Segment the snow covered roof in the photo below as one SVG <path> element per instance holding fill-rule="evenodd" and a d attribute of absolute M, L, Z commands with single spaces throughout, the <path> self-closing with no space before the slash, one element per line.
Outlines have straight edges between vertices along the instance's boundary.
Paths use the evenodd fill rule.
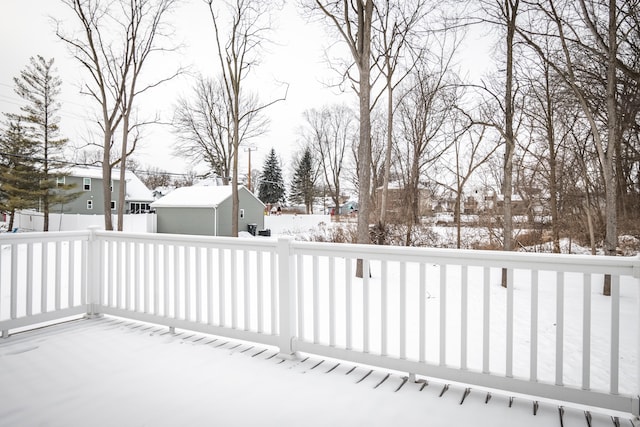
<path fill-rule="evenodd" d="M 126 189 L 126 199 L 130 201 L 135 201 L 152 202 L 154 199 L 153 194 L 136 174 L 131 171 L 125 171 Z M 115 170 L 119 175 L 119 170 Z"/>
<path fill-rule="evenodd" d="M 125 171 L 126 191 L 126 199 L 129 201 L 137 201 L 150 202 L 154 200 L 153 194 L 140 179 L 136 174 L 131 171 Z M 70 168 L 65 168 L 64 173 L 69 176 L 79 177 L 83 178 L 102 179 L 102 168 L 94 166 L 75 166 Z M 120 169 L 114 168 L 112 171 L 112 181 L 119 181 L 120 173 Z"/>
<path fill-rule="evenodd" d="M 232 195 L 232 186 L 195 186 L 178 188 L 161 198 L 151 204 L 151 208 L 166 207 L 186 207 L 209 208 L 215 208 Z"/>

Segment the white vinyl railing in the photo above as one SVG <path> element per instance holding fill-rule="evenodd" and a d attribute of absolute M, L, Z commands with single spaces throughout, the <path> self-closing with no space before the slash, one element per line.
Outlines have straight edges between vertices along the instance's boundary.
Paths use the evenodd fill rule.
<path fill-rule="evenodd" d="M 286 238 L 254 238 L 246 239 L 91 231 L 81 232 L 3 234 L 0 239 L 0 329 L 5 337 L 11 330 L 80 314 L 108 314 L 277 346 L 285 354 L 304 352 L 392 369 L 477 387 L 638 415 L 640 387 L 640 258 L 493 252 L 299 242 Z M 611 275 L 611 297 L 601 295 L 603 275 Z M 500 287 L 501 269 L 507 269 L 508 288 Z M 362 263 L 364 278 L 354 277 L 358 262 Z"/>

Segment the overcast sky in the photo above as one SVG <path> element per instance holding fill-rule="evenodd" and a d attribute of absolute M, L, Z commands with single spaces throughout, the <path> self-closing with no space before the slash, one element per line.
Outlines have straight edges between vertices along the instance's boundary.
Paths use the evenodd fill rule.
<path fill-rule="evenodd" d="M 269 109 L 271 124 L 269 133 L 255 140 L 254 144 L 257 149 L 252 158 L 252 169 L 261 169 L 264 157 L 272 146 L 281 157 L 287 170 L 292 153 L 298 148 L 298 129 L 302 122 L 301 115 L 304 110 L 340 101 L 357 105 L 354 93 L 339 96 L 336 90 L 328 88 L 325 83 L 334 76 L 324 61 L 323 49 L 330 44 L 325 29 L 301 17 L 295 6 L 298 2 L 286 1 L 287 5 L 278 18 L 277 31 L 274 38 L 277 43 L 270 46 L 259 68 L 255 69 L 254 77 L 260 86 L 260 95 L 264 99 L 281 94 L 284 89 L 280 82 L 286 82 L 290 85 L 286 101 L 277 104 Z M 13 80 L 28 63 L 30 57 L 38 55 L 55 59 L 58 72 L 63 81 L 62 93 L 59 98 L 62 103 L 61 115 L 63 135 L 79 145 L 90 137 L 87 122 L 87 97 L 79 95 L 78 83 L 86 78 L 84 71 L 71 57 L 65 45 L 56 38 L 51 16 L 61 19 L 74 29 L 68 9 L 57 0 L 2 0 L 2 12 L 0 16 L 0 36 L 2 64 L 0 68 L 0 112 L 16 112 L 23 101 L 13 92 Z M 201 0 L 184 0 L 181 6 L 171 17 L 176 29 L 176 40 L 184 43 L 180 58 L 170 58 L 159 68 L 168 70 L 175 64 L 190 66 L 192 71 L 211 76 L 217 75 L 217 67 L 211 21 L 207 5 Z M 191 169 L 184 160 L 173 156 L 172 148 L 174 136 L 168 127 L 154 126 L 144 130 L 144 140 L 134 156 L 143 165 L 156 166 L 171 172 L 182 172 Z M 190 80 L 186 76 L 159 88 L 140 99 L 139 109 L 141 117 L 148 118 L 158 114 L 166 121 L 171 120 L 177 96 L 190 94 Z M 240 160 L 240 176 L 245 175 L 247 166 L 246 152 L 242 150 Z"/>

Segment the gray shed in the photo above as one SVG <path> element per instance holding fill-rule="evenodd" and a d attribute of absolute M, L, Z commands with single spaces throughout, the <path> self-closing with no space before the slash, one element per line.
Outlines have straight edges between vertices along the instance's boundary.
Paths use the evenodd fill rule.
<path fill-rule="evenodd" d="M 192 186 L 178 188 L 151 204 L 151 208 L 156 210 L 157 218 L 157 233 L 163 233 L 220 236 L 231 236 L 232 226 L 232 186 Z M 244 186 L 238 187 L 239 205 L 238 232 L 249 231 L 250 225 L 261 231 L 264 227 L 264 213 L 265 205 L 252 193 Z"/>

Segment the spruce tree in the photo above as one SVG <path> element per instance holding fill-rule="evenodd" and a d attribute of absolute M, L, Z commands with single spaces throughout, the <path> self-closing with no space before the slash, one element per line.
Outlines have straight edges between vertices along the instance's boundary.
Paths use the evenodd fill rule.
<path fill-rule="evenodd" d="M 258 197 L 263 203 L 268 204 L 280 203 L 285 201 L 285 188 L 280 163 L 273 148 L 272 148 L 264 164 L 260 178 L 259 191 Z"/>
<path fill-rule="evenodd" d="M 44 231 L 48 231 L 50 206 L 57 205 L 62 205 L 77 197 L 80 193 L 72 193 L 69 186 L 60 187 L 57 183 L 57 178 L 64 176 L 61 166 L 62 151 L 68 139 L 59 137 L 59 117 L 60 103 L 56 100 L 60 92 L 62 83 L 60 78 L 55 73 L 54 58 L 47 60 L 38 54 L 37 58 L 30 58 L 30 64 L 21 72 L 19 77 L 14 78 L 15 92 L 26 102 L 20 109 L 22 114 L 9 114 L 8 117 L 13 120 L 20 120 L 24 125 L 27 137 L 39 146 L 36 154 L 39 164 L 39 178 L 41 194 L 41 205 L 44 216 Z"/>
<path fill-rule="evenodd" d="M 296 161 L 295 170 L 290 193 L 290 200 L 295 203 L 301 203 L 305 205 L 305 209 L 307 214 L 313 213 L 313 204 L 315 197 L 316 191 L 315 187 L 317 175 L 314 168 L 312 155 L 309 147 L 306 147 L 301 155 Z"/>
<path fill-rule="evenodd" d="M 7 129 L 0 134 L 0 210 L 10 212 L 9 230 L 13 228 L 15 212 L 22 209 L 36 208 L 40 197 L 39 178 L 35 157 L 37 150 L 37 144 L 26 136 L 25 128 L 21 124 L 19 120 L 11 120 L 8 125 Z"/>

